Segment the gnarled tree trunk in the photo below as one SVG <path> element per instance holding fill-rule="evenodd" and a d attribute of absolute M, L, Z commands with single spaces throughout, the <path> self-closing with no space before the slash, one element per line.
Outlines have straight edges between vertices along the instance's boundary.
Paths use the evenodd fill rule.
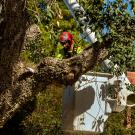
<path fill-rule="evenodd" d="M 11 88 L 13 84 L 15 78 L 14 73 L 14 67 L 17 62 L 19 58 L 20 52 L 22 48 L 24 40 L 24 37 L 26 29 L 27 19 L 26 15 L 25 6 L 26 1 L 24 0 L 6 0 L 2 2 L 1 1 L 2 6 L 1 19 L 3 20 L 0 24 L 0 64 L 0 93 L 6 89 Z"/>

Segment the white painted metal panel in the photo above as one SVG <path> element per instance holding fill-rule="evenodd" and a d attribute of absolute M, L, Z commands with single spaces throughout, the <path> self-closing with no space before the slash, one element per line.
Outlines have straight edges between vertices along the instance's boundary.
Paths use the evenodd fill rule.
<path fill-rule="evenodd" d="M 107 96 L 106 95 L 106 90 L 105 88 L 109 80 L 110 75 L 102 76 L 98 75 L 98 77 L 96 74 L 90 75 L 86 74 L 88 75 L 82 75 L 82 76 L 78 81 L 81 83 L 76 83 L 75 88 L 77 88 L 75 94 L 75 101 L 74 120 L 73 124 L 74 130 L 88 131 L 93 132 L 103 132 L 104 127 L 104 123 L 108 117 L 106 114 L 106 112 L 111 112 L 111 108 L 110 106 L 106 107 L 106 104 L 108 104 L 106 101 Z"/>
<path fill-rule="evenodd" d="M 68 86 L 65 91 L 64 98 L 63 119 L 64 124 L 63 125 L 64 130 L 69 131 L 80 132 L 78 131 L 85 132 L 92 132 L 96 133 L 103 132 L 104 128 L 104 123 L 107 119 L 109 114 L 113 112 L 118 112 L 123 111 L 126 105 L 127 99 L 128 94 L 129 95 L 134 93 L 129 91 L 126 88 L 125 82 L 129 82 L 128 81 L 124 75 L 120 78 L 115 77 L 110 74 L 102 73 L 92 73 L 90 72 L 86 74 L 81 76 L 75 84 L 75 86 Z M 109 95 L 109 91 L 108 86 L 112 85 L 116 84 L 115 83 L 119 78 L 120 86 L 121 88 L 118 94 L 119 98 L 119 100 L 115 99 L 112 99 Z M 135 106 L 135 103 L 131 105 Z"/>

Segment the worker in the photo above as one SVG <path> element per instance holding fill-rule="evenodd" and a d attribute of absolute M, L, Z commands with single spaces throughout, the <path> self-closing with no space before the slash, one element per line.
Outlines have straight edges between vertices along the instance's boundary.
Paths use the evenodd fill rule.
<path fill-rule="evenodd" d="M 76 54 L 80 53 L 82 50 L 80 46 L 78 48 L 78 44 L 74 39 L 73 35 L 69 32 L 62 32 L 59 37 L 59 40 L 62 46 L 58 46 L 55 57 L 60 58 L 69 58 L 75 55 Z"/>
<path fill-rule="evenodd" d="M 73 43 L 73 35 L 69 32 L 62 32 L 60 35 L 59 39 L 61 44 L 63 45 L 64 56 L 65 58 L 69 58 L 72 57 L 75 52 L 73 51 L 75 51 L 74 48 L 75 50 Z"/>

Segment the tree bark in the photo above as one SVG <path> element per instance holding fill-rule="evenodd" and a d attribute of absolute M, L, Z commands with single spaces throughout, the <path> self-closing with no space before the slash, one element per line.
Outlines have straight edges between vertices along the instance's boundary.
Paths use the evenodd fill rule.
<path fill-rule="evenodd" d="M 34 72 L 25 72 L 18 76 L 17 69 L 20 53 L 23 46 L 26 28 L 27 28 L 27 19 L 25 7 L 26 0 L 7 0 L 2 3 L 3 5 L 2 13 L 3 21 L 0 25 L 0 32 L 1 30 L 0 37 L 1 35 L 0 44 L 0 100 L 0 127 L 2 128 L 7 121 L 14 116 L 17 110 L 19 110 L 23 105 L 40 91 L 45 90 L 46 86 L 47 86 L 51 83 L 56 82 L 60 84 L 69 85 L 74 84 L 79 77 L 81 75 L 88 71 L 93 69 L 94 65 L 101 63 L 105 59 L 109 56 L 108 52 L 108 48 L 112 42 L 111 40 L 105 41 L 102 43 L 96 42 L 91 46 L 85 49 L 82 54 L 76 56 L 69 59 L 65 59 L 61 60 L 52 58 L 46 58 L 38 65 Z M 18 69 L 21 70 L 23 69 Z"/>
<path fill-rule="evenodd" d="M 0 24 L 0 64 L 0 93 L 4 90 L 12 87 L 12 85 L 14 81 L 14 67 L 17 62 L 23 45 L 25 32 L 26 31 L 27 19 L 25 8 L 25 5 L 26 1 L 24 0 L 6 0 L 2 2 L 1 1 L 2 7 L 1 17 L 3 21 Z"/>

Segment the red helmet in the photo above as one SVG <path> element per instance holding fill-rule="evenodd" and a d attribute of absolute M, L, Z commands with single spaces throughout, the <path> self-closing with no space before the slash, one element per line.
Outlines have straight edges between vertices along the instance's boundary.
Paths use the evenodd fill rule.
<path fill-rule="evenodd" d="M 71 34 L 68 32 L 62 32 L 60 36 L 60 38 L 59 38 L 61 43 L 70 42 L 68 43 L 72 44 L 72 40 L 73 38 L 72 34 Z"/>

